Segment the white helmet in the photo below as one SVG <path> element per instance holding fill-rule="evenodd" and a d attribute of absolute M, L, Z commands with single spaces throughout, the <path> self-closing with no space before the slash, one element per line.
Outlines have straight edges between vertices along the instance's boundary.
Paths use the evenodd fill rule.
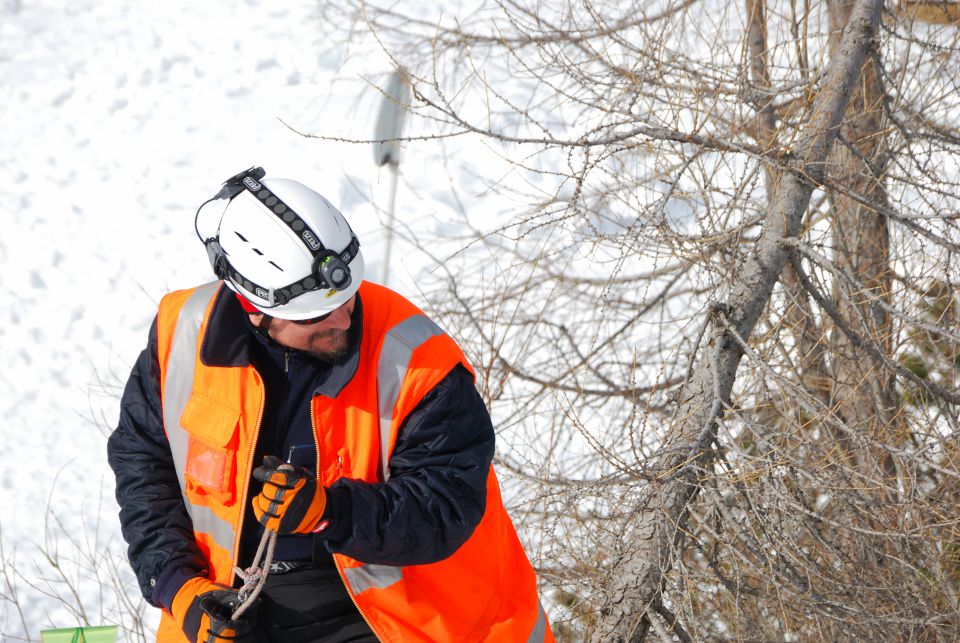
<path fill-rule="evenodd" d="M 353 296 L 363 279 L 364 263 L 358 240 L 343 215 L 322 196 L 299 182 L 287 179 L 262 180 L 265 174 L 263 168 L 255 167 L 229 178 L 218 194 L 199 207 L 196 218 L 197 234 L 205 244 L 214 274 L 258 309 L 279 319 L 300 320 L 313 318 L 334 310 Z M 201 221 L 207 224 L 208 234 L 200 233 Z"/>

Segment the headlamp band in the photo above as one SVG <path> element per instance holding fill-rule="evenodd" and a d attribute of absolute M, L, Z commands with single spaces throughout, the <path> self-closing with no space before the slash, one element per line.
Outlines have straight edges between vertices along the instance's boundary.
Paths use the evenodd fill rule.
<path fill-rule="evenodd" d="M 247 291 L 270 303 L 269 307 L 284 305 L 297 296 L 309 291 L 334 288 L 318 273 L 313 274 L 278 289 L 270 289 L 256 284 L 242 275 L 227 260 L 224 265 L 224 274 L 221 278 L 228 278 L 236 284 L 242 287 Z M 356 254 L 359 248 L 359 240 L 354 235 L 346 249 L 339 254 L 339 258 L 345 263 L 349 263 Z M 334 252 L 326 251 L 330 254 L 337 256 Z"/>
<path fill-rule="evenodd" d="M 297 213 L 255 178 L 250 175 L 241 175 L 240 182 L 241 186 L 255 196 L 282 221 L 293 231 L 314 257 L 326 249 L 310 228 Z"/>

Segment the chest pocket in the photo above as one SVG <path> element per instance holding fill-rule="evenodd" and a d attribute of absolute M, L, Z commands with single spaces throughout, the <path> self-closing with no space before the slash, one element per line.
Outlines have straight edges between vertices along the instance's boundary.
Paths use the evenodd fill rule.
<path fill-rule="evenodd" d="M 235 501 L 236 487 L 237 433 L 240 412 L 195 392 L 187 404 L 181 417 L 181 425 L 189 434 L 185 469 L 187 489 L 196 495 L 212 497 L 222 504 L 229 505 Z"/>

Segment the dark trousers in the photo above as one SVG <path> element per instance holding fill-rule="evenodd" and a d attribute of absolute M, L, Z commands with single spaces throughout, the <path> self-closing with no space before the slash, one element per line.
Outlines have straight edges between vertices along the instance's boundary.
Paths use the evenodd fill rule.
<path fill-rule="evenodd" d="M 261 602 L 258 619 L 258 639 L 263 641 L 291 643 L 375 643 L 377 639 L 353 603 L 335 567 L 307 567 L 286 573 L 269 575 L 260 596 Z"/>

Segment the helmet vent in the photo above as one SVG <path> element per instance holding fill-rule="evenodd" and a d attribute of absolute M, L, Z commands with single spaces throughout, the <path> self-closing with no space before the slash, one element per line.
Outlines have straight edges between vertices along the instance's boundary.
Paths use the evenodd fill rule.
<path fill-rule="evenodd" d="M 264 253 L 258 249 L 256 248 L 251 249 L 259 256 L 263 256 Z"/>
<path fill-rule="evenodd" d="M 248 242 L 248 240 L 242 235 L 238 232 L 234 230 L 235 235 L 245 242 Z"/>
<path fill-rule="evenodd" d="M 271 260 L 268 262 L 282 272 L 283 270 L 280 266 L 275 263 L 275 262 Z"/>

